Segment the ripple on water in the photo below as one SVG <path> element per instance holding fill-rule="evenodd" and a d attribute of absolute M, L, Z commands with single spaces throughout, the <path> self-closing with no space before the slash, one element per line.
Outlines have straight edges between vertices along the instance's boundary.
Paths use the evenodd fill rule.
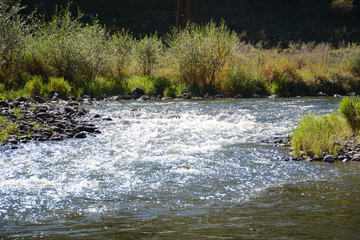
<path fill-rule="evenodd" d="M 2 149 L 0 165 L 0 221 L 21 222 L 45 221 L 49 219 L 63 219 L 72 214 L 109 213 L 123 209 L 130 212 L 137 208 L 140 218 L 151 218 L 155 210 L 146 212 L 150 209 L 156 209 L 157 214 L 173 214 L 169 209 L 177 210 L 182 209 L 185 215 L 200 214 L 208 211 L 214 206 L 229 206 L 242 203 L 261 193 L 267 188 L 302 182 L 327 179 L 338 174 L 338 170 L 332 166 L 290 162 L 277 160 L 282 153 L 272 146 L 265 146 L 259 141 L 270 137 L 287 135 L 298 119 L 308 111 L 329 111 L 336 108 L 336 102 L 313 102 L 309 100 L 258 101 L 250 100 L 226 100 L 228 101 L 168 102 L 106 102 L 97 107 L 88 107 L 91 113 L 110 117 L 114 120 L 97 122 L 102 134 L 84 139 L 76 139 L 59 142 L 25 144 L 15 151 Z"/>

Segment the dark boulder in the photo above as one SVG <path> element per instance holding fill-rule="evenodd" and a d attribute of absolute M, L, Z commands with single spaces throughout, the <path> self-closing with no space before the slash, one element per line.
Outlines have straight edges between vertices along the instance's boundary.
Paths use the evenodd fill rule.
<path fill-rule="evenodd" d="M 145 93 L 142 89 L 136 88 L 135 88 L 132 93 L 133 95 L 140 96 L 145 95 Z"/>
<path fill-rule="evenodd" d="M 2 100 L 0 100 L 0 107 L 3 107 L 8 108 L 9 106 L 9 104 Z"/>
<path fill-rule="evenodd" d="M 40 103 L 44 103 L 47 101 L 45 99 L 39 96 L 36 96 L 33 98 L 36 102 Z"/>
<path fill-rule="evenodd" d="M 80 132 L 76 134 L 75 133 L 74 138 L 81 139 L 86 138 L 86 132 Z"/>
<path fill-rule="evenodd" d="M 335 157 L 331 155 L 328 155 L 324 157 L 323 162 L 334 163 L 335 161 Z"/>

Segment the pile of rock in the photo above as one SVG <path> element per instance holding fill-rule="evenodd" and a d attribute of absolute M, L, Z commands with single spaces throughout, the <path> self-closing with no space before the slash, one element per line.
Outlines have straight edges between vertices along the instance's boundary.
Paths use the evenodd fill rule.
<path fill-rule="evenodd" d="M 91 104 L 91 99 L 84 98 L 79 100 L 79 101 L 74 98 L 66 101 L 59 99 L 55 97 L 51 99 L 45 99 L 40 97 L 28 98 L 19 98 L 15 100 L 0 101 L 0 116 L 4 116 L 6 124 L 14 124 L 17 129 L 11 132 L 8 138 L 3 144 L 16 144 L 21 142 L 25 143 L 31 140 L 42 141 L 51 140 L 56 141 L 71 138 L 84 138 L 90 133 L 96 134 L 100 132 L 95 125 L 85 121 L 79 121 L 80 117 L 84 116 L 87 112 L 81 105 L 85 103 Z"/>

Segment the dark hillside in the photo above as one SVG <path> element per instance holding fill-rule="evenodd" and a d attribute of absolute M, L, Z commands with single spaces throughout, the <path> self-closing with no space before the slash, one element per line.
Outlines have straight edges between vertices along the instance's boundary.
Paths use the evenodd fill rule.
<path fill-rule="evenodd" d="M 206 23 L 212 19 L 217 22 L 223 19 L 230 27 L 239 33 L 244 32 L 249 40 L 257 41 L 263 39 L 276 43 L 280 41 L 285 42 L 293 40 L 312 41 L 327 41 L 338 42 L 343 40 L 350 41 L 360 41 L 360 12 L 359 1 L 345 0 L 232 0 L 192 0 L 192 11 L 193 21 L 197 23 Z M 175 23 L 177 0 L 120 0 L 116 1 L 106 0 L 99 1 L 91 0 L 74 0 L 72 7 L 75 11 L 78 6 L 85 13 L 98 16 L 101 22 L 112 28 L 123 28 L 128 29 L 136 34 L 143 34 L 156 32 L 166 33 Z M 49 16 L 55 11 L 55 5 L 64 4 L 62 0 L 23 0 L 23 4 L 28 5 L 30 9 L 38 8 L 39 12 Z"/>

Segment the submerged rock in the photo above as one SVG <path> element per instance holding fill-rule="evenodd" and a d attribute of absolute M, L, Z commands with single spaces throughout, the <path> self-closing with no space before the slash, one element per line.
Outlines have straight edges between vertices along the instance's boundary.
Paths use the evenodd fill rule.
<path fill-rule="evenodd" d="M 335 157 L 332 155 L 328 155 L 324 157 L 323 162 L 325 162 L 334 163 L 335 161 Z"/>

